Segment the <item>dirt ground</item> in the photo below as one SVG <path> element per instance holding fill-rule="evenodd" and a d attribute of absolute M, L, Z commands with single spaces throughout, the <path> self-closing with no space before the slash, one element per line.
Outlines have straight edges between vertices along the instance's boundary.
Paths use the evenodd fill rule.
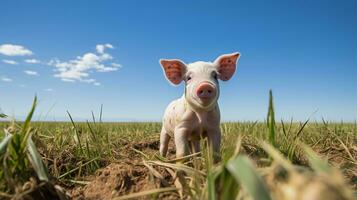
<path fill-rule="evenodd" d="M 111 199 L 120 196 L 133 193 L 166 186 L 174 183 L 171 175 L 164 168 L 156 167 L 155 168 L 165 179 L 160 181 L 160 180 L 153 177 L 150 173 L 148 168 L 143 164 L 142 159 L 143 157 L 133 150 L 133 148 L 148 154 L 158 151 L 159 145 L 159 141 L 152 141 L 148 142 L 141 142 L 128 145 L 127 158 L 124 158 L 117 162 L 110 164 L 104 168 L 100 169 L 94 175 L 83 178 L 90 183 L 88 185 L 76 187 L 70 190 L 70 195 L 73 199 L 82 200 L 86 199 L 90 200 Z M 159 194 L 159 199 L 179 199 L 178 193 L 168 192 Z M 169 153 L 174 153 L 173 146 L 170 146 Z M 152 199 L 149 197 L 143 197 L 139 199 Z"/>
<path fill-rule="evenodd" d="M 94 175 L 84 176 L 81 180 L 88 184 L 82 185 L 77 184 L 73 187 L 64 187 L 68 195 L 71 199 L 82 200 L 87 199 L 91 200 L 112 199 L 121 196 L 144 191 L 152 189 L 166 187 L 174 185 L 174 180 L 166 168 L 155 166 L 154 167 L 163 177 L 163 179 L 154 178 L 148 167 L 143 164 L 143 160 L 144 156 L 137 151 L 139 151 L 147 155 L 152 155 L 157 154 L 159 147 L 159 141 L 150 141 L 131 143 L 127 143 L 124 149 L 120 154 L 123 157 L 116 161 L 109 163 L 104 167 L 96 171 Z M 243 151 L 258 164 L 259 155 L 256 155 L 258 150 L 252 150 L 252 147 L 248 145 L 243 145 Z M 344 173 L 352 186 L 357 190 L 357 176 L 356 172 L 350 171 L 344 172 Z M 158 194 L 158 199 L 180 199 L 178 192 L 166 192 Z M 333 150 L 330 154 L 331 158 L 329 161 L 335 165 L 335 166 L 344 165 L 343 159 L 333 155 Z M 174 158 L 175 152 L 174 145 L 170 142 L 169 151 L 169 158 Z M 145 196 L 137 199 L 152 199 L 154 196 Z M 325 152 L 319 152 L 323 154 Z"/>

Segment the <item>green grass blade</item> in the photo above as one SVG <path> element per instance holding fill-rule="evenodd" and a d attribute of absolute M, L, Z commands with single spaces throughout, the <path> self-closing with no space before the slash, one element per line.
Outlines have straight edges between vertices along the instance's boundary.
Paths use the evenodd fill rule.
<path fill-rule="evenodd" d="M 68 110 L 67 112 L 70 118 L 70 120 L 73 126 L 75 134 L 78 144 L 79 148 L 81 153 L 83 154 L 83 150 L 82 147 L 81 142 L 78 131 L 76 124 L 75 124 L 71 115 Z"/>
<path fill-rule="evenodd" d="M 95 112 L 91 111 L 93 123 L 95 124 L 96 122 L 95 118 L 94 113 Z"/>
<path fill-rule="evenodd" d="M 298 138 L 299 138 L 299 137 L 303 130 L 310 120 L 310 118 L 306 120 L 300 128 L 298 132 L 296 134 L 294 138 L 294 140 Z"/>
<path fill-rule="evenodd" d="M 92 137 L 92 139 L 91 137 L 92 141 L 98 141 L 96 135 L 95 131 L 93 129 L 90 124 L 88 120 L 87 119 L 86 123 L 89 129 L 90 133 Z M 95 124 L 95 121 L 94 122 Z"/>
<path fill-rule="evenodd" d="M 216 198 L 216 197 L 215 180 L 213 172 L 212 174 L 212 169 L 208 169 L 207 180 L 208 197 L 209 200 L 215 200 Z"/>
<path fill-rule="evenodd" d="M 206 148 L 207 149 L 203 150 L 206 164 L 207 174 L 206 179 L 207 185 L 208 199 L 210 200 L 214 200 L 216 199 L 216 195 L 215 180 L 213 170 L 213 155 L 214 157 L 213 149 L 211 145 L 209 145 L 208 140 L 205 140 L 206 144 Z"/>
<path fill-rule="evenodd" d="M 34 113 L 37 102 L 37 96 L 35 96 L 34 99 L 31 110 L 30 111 L 26 118 L 26 119 L 23 125 L 22 132 L 24 135 L 27 132 L 30 124 L 30 122 L 33 116 L 33 112 Z"/>
<path fill-rule="evenodd" d="M 301 144 L 308 158 L 310 164 L 313 169 L 317 172 L 322 172 L 327 174 L 331 173 L 332 170 L 329 165 L 327 161 L 320 158 L 311 148 L 304 144 Z"/>
<path fill-rule="evenodd" d="M 225 168 L 221 171 L 220 176 L 218 180 L 220 181 L 220 186 L 222 189 L 222 193 L 221 191 L 219 199 L 231 199 L 238 194 L 239 190 L 239 188 L 237 182 L 238 181 L 235 181 L 234 177 L 232 177 L 229 171 Z"/>
<path fill-rule="evenodd" d="M 103 108 L 103 104 L 101 104 L 100 112 L 99 121 L 101 124 L 102 120 Z"/>
<path fill-rule="evenodd" d="M 284 136 L 287 137 L 288 136 L 287 132 L 285 128 L 285 125 L 282 119 L 281 122 L 281 123 Z"/>
<path fill-rule="evenodd" d="M 28 154 L 30 158 L 30 161 L 38 177 L 41 181 L 47 181 L 49 180 L 48 175 L 48 173 L 42 160 L 41 156 L 38 151 L 31 137 L 29 137 L 27 143 Z"/>
<path fill-rule="evenodd" d="M 5 136 L 2 140 L 0 144 L 0 154 L 3 154 L 5 152 L 9 142 L 10 142 L 13 136 L 14 135 L 9 134 Z"/>
<path fill-rule="evenodd" d="M 228 162 L 226 166 L 227 169 L 236 180 L 237 182 L 241 183 L 242 187 L 245 188 L 252 198 L 258 200 L 269 200 L 271 199 L 267 189 L 263 181 L 249 159 L 245 156 L 238 156 L 237 158 Z"/>
<path fill-rule="evenodd" d="M 171 168 L 177 170 L 181 170 L 186 172 L 187 174 L 192 175 L 200 175 L 204 176 L 207 174 L 202 171 L 195 169 L 186 165 L 180 164 L 167 163 L 158 161 L 147 161 L 147 163 L 154 165 L 156 165 Z"/>
<path fill-rule="evenodd" d="M 80 166 L 66 172 L 58 177 L 58 179 L 60 179 L 76 171 L 81 169 L 83 167 L 90 164 L 90 163 L 94 162 L 99 159 L 99 157 L 95 157 L 97 158 L 94 158 L 91 160 L 85 163 Z"/>
<path fill-rule="evenodd" d="M 282 155 L 280 151 L 279 151 L 271 145 L 265 142 L 262 142 L 261 145 L 262 147 L 273 160 L 281 165 L 290 172 L 293 172 L 294 170 L 292 163 L 288 160 L 287 161 L 283 155 Z"/>
<path fill-rule="evenodd" d="M 27 143 L 27 141 L 31 134 L 30 125 L 31 120 L 33 116 L 37 102 L 37 96 L 35 96 L 34 99 L 31 110 L 27 116 L 22 128 L 21 140 L 21 147 L 20 145 L 21 150 L 19 151 L 23 152 L 25 151 Z"/>
<path fill-rule="evenodd" d="M 273 102 L 273 97 L 272 90 L 270 90 L 269 93 L 269 105 L 267 119 L 267 123 L 269 131 L 269 135 L 268 136 L 270 144 L 272 144 L 275 148 L 276 144 L 276 140 L 275 123 L 275 118 Z"/>

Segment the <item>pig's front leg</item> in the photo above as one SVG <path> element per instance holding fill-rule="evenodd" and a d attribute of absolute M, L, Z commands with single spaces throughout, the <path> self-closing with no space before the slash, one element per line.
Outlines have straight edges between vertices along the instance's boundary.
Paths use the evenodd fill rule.
<path fill-rule="evenodd" d="M 220 157 L 220 151 L 221 135 L 221 131 L 219 127 L 214 129 L 213 129 L 209 131 L 207 135 L 209 144 L 213 150 L 214 163 L 215 162 L 219 162 L 221 158 Z"/>
<path fill-rule="evenodd" d="M 185 156 L 189 154 L 188 136 L 189 130 L 188 128 L 184 127 L 176 127 L 174 133 L 174 138 L 176 149 L 176 158 L 180 158 Z"/>
<path fill-rule="evenodd" d="M 170 137 L 164 127 L 163 127 L 160 134 L 160 146 L 159 151 L 161 156 L 166 157 L 167 152 L 168 148 L 168 145 Z"/>

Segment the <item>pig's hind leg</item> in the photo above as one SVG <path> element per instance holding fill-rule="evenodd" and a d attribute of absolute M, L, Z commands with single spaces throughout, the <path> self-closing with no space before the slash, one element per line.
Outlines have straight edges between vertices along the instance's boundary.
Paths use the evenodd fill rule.
<path fill-rule="evenodd" d="M 188 142 L 189 146 L 189 149 L 191 154 L 198 153 L 200 150 L 200 141 L 198 140 L 193 140 L 195 141 L 190 141 Z"/>
<path fill-rule="evenodd" d="M 216 163 L 220 161 L 221 160 L 220 153 L 221 134 L 221 132 L 219 128 L 212 132 L 209 132 L 208 135 L 209 146 L 211 146 L 212 147 L 208 147 L 213 149 L 214 157 L 214 162 Z"/>
<path fill-rule="evenodd" d="M 168 144 L 169 144 L 170 137 L 166 130 L 163 127 L 160 134 L 160 150 L 159 148 L 160 154 L 161 156 L 166 157 L 167 152 L 168 148 Z"/>

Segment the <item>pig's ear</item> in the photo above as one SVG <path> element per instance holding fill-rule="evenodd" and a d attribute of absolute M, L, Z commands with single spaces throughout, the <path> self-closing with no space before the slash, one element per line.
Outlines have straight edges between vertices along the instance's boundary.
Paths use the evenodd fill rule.
<path fill-rule="evenodd" d="M 236 68 L 237 62 L 240 56 L 240 53 L 236 52 L 236 53 L 229 54 L 225 54 L 218 57 L 214 62 L 216 65 L 218 69 L 217 69 L 219 73 L 218 78 L 224 81 L 228 81 L 233 75 L 236 70 Z"/>
<path fill-rule="evenodd" d="M 160 63 L 163 69 L 164 73 L 166 77 L 172 84 L 177 85 L 181 83 L 186 72 L 186 65 L 185 63 L 181 61 L 176 59 L 170 60 L 164 59 L 160 59 Z"/>

